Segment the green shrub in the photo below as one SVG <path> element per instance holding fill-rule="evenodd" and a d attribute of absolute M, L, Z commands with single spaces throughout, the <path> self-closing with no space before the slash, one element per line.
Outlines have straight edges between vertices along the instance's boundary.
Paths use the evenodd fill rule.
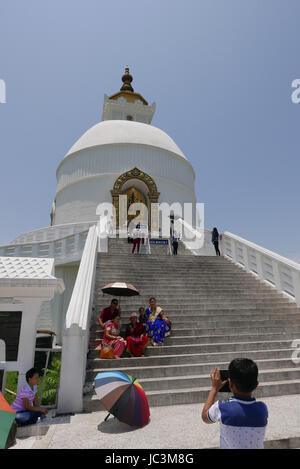
<path fill-rule="evenodd" d="M 56 397 L 58 389 L 60 376 L 61 363 L 61 359 L 57 357 L 54 357 L 51 366 L 47 371 L 44 390 L 43 392 L 42 405 L 54 405 L 56 401 Z M 41 381 L 42 383 L 42 378 Z"/>

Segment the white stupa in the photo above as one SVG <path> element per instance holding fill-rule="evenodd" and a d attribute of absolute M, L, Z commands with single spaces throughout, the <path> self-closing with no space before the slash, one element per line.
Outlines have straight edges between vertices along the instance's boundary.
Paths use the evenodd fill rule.
<path fill-rule="evenodd" d="M 151 203 L 180 204 L 185 216 L 185 203 L 197 204 L 194 190 L 195 172 L 183 152 L 169 135 L 151 124 L 155 109 L 155 102 L 151 105 L 139 94 L 134 91 L 131 85 L 132 78 L 127 67 L 122 78 L 123 84 L 120 91 L 110 96 L 104 95 L 102 121 L 90 128 L 74 143 L 57 168 L 57 187 L 50 216 L 52 225 L 19 235 L 6 246 L 0 246 L 0 255 L 14 257 L 54 258 L 55 276 L 64 282 L 65 290 L 63 294 L 57 294 L 52 301 L 45 301 L 42 305 L 38 324 L 39 328 L 56 331 L 56 343 L 61 344 L 66 315 L 81 262 L 89 229 L 99 223 L 98 205 L 104 202 L 113 204 L 116 210 L 116 228 L 119 229 L 119 195 L 127 195 L 127 209 L 133 202 L 142 202 L 148 207 L 148 227 L 152 230 Z M 210 232 L 205 234 L 205 242 L 200 254 L 206 255 L 211 253 Z M 195 226 L 198 213 L 194 209 L 192 226 Z M 103 251 L 99 241 L 98 251 Z M 137 215 L 129 215 L 129 221 Z M 150 253 L 150 249 L 145 249 L 145 253 Z"/>
<path fill-rule="evenodd" d="M 123 84 L 119 92 L 109 97 L 104 95 L 102 120 L 84 133 L 73 145 L 57 168 L 57 189 L 51 212 L 51 225 L 97 221 L 96 208 L 101 202 L 113 202 L 118 211 L 118 194 L 127 194 L 128 200 L 133 197 L 134 201 L 143 202 L 148 206 L 150 222 L 150 202 L 185 203 L 196 203 L 194 189 L 195 173 L 187 158 L 171 137 L 151 123 L 155 110 L 155 102 L 150 106 L 142 96 L 134 91 L 131 85 L 132 78 L 127 67 L 122 78 Z"/>

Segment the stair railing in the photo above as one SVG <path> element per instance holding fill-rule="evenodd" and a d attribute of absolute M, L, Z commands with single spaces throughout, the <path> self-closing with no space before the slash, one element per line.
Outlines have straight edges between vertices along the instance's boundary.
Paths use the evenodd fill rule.
<path fill-rule="evenodd" d="M 211 241 L 211 230 L 208 230 L 197 227 L 194 227 L 180 217 L 176 217 L 175 222 L 174 220 L 176 231 L 181 234 L 180 239 L 188 250 L 190 250 L 193 255 L 203 255 L 208 256 L 215 255 L 215 251 L 213 245 Z"/>
<path fill-rule="evenodd" d="M 300 264 L 273 252 L 226 231 L 222 234 L 220 246 L 222 254 L 236 264 L 243 268 L 248 272 L 251 273 L 263 281 L 274 287 L 277 291 L 283 294 L 300 306 Z"/>
<path fill-rule="evenodd" d="M 60 384 L 58 399 L 58 413 L 82 412 L 83 408 L 83 388 L 85 380 L 87 358 L 89 338 L 90 323 L 92 312 L 97 256 L 98 228 L 95 224 L 89 230 L 79 268 L 76 280 L 66 316 L 65 325 L 63 332 L 62 357 Z"/>

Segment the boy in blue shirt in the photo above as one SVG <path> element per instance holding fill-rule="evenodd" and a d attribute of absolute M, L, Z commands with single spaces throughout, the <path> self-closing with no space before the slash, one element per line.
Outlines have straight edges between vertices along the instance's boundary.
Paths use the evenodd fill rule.
<path fill-rule="evenodd" d="M 268 413 L 267 406 L 262 402 L 258 402 L 252 396 L 252 392 L 258 387 L 258 369 L 256 364 L 250 359 L 239 358 L 234 360 L 229 364 L 228 375 L 229 388 L 233 394 L 229 401 L 219 401 L 215 402 L 216 395 L 226 382 L 221 380 L 220 372 L 217 368 L 210 374 L 212 382 L 212 387 L 202 412 L 202 420 L 206 423 L 211 423 L 220 422 L 220 449 L 263 449 L 265 432 L 268 421 Z"/>

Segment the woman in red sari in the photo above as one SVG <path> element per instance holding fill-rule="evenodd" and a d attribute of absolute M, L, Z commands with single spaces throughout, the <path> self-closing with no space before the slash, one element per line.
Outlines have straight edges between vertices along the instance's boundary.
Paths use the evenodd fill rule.
<path fill-rule="evenodd" d="M 149 340 L 147 336 L 145 328 L 143 324 L 138 321 L 137 313 L 132 313 L 130 317 L 130 324 L 127 326 L 125 335 L 127 343 L 127 349 L 132 356 L 137 357 L 144 357 L 144 350 Z"/>

